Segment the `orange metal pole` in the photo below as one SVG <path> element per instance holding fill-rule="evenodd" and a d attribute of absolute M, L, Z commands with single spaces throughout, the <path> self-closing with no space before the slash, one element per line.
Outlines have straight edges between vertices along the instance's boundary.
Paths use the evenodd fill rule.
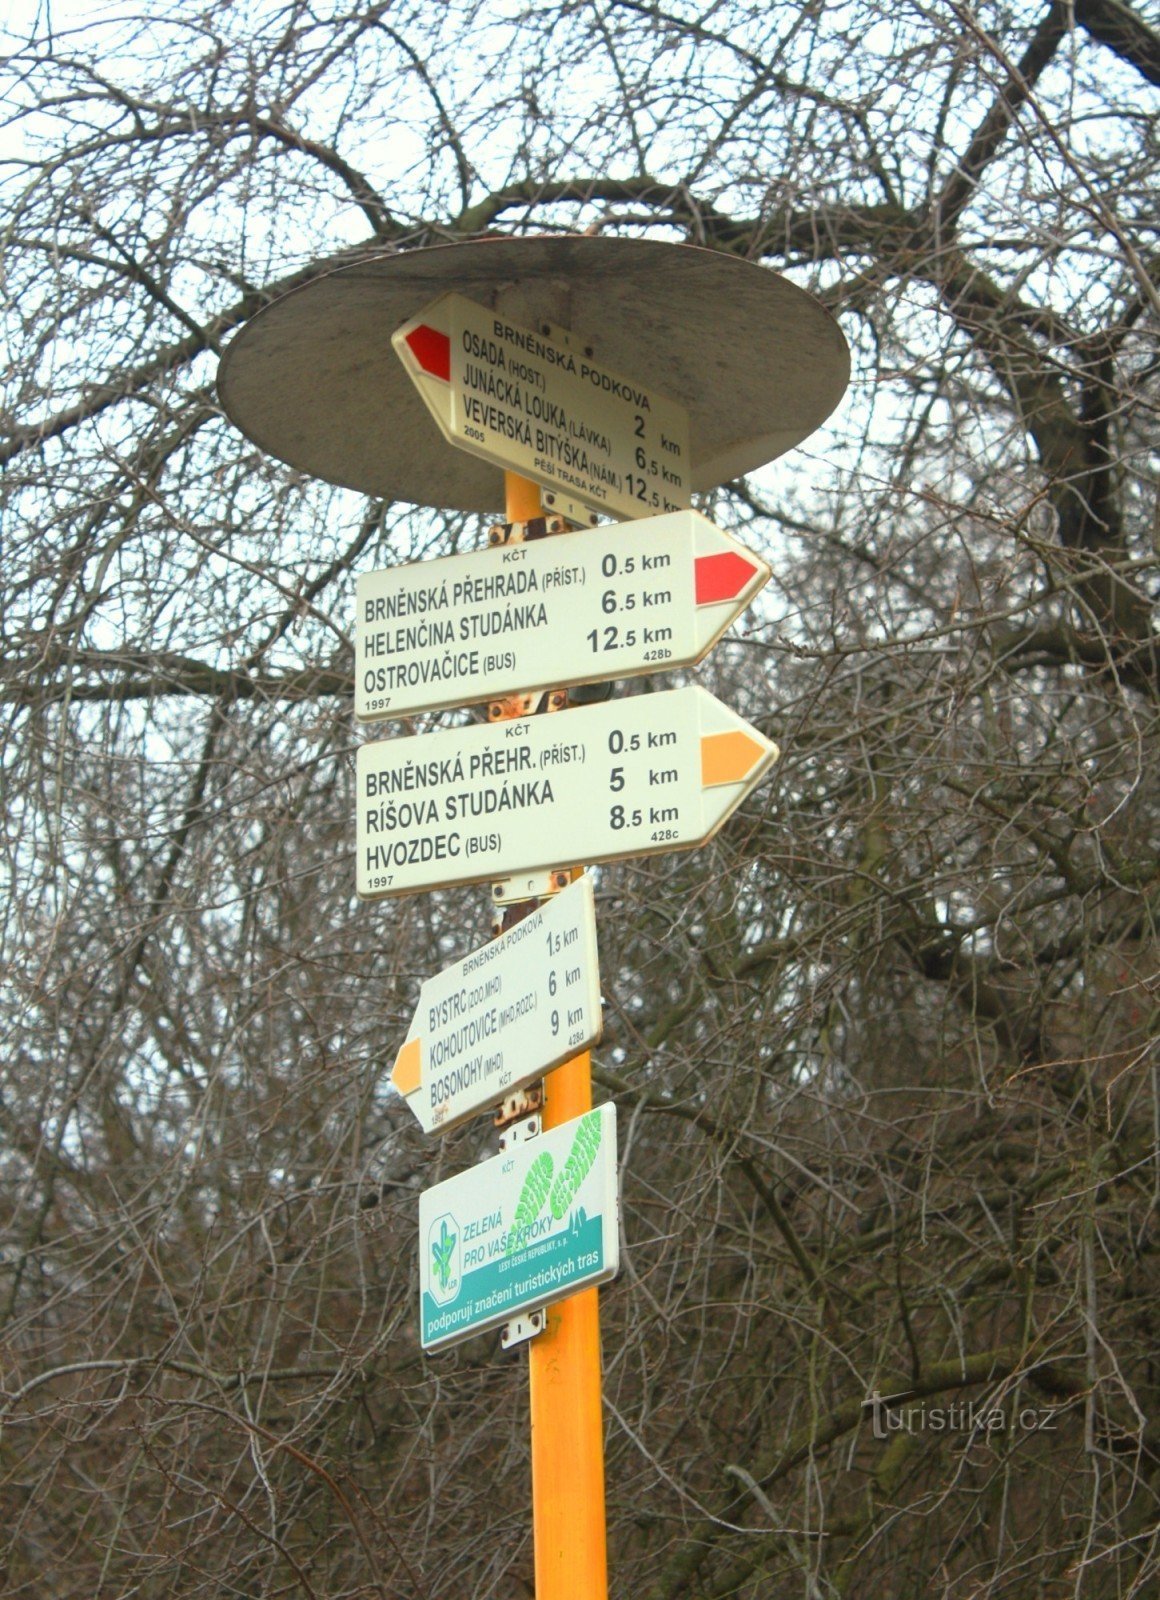
<path fill-rule="evenodd" d="M 536 1600 L 607 1600 L 607 1562 L 598 1288 L 589 1288 L 548 1308 L 546 1330 L 531 1341 L 529 1351 L 532 1473 Z M 545 1128 L 557 1125 L 591 1108 L 590 1055 L 584 1051 L 545 1078 Z"/>
<path fill-rule="evenodd" d="M 534 482 L 512 472 L 504 471 L 505 495 L 505 516 L 509 522 L 526 522 L 543 515 L 540 486 Z"/>
<path fill-rule="evenodd" d="M 607 1558 L 598 1288 L 589 1288 L 548 1308 L 546 1329 L 529 1343 L 529 1363 L 535 1579 L 535 1600 L 607 1600 Z M 546 1075 L 543 1123 L 546 1130 L 585 1113 L 592 1105 L 590 1054 L 586 1050 Z M 538 485 L 505 471 L 505 513 L 508 521 L 526 521 L 543 514 Z"/>

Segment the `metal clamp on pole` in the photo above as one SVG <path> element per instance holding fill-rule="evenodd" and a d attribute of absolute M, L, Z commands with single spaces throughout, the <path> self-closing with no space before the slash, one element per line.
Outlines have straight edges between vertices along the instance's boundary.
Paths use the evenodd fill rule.
<path fill-rule="evenodd" d="M 500 1144 L 501 1150 L 506 1148 L 504 1134 L 509 1125 L 530 1117 L 534 1113 L 538 1114 L 542 1109 L 544 1102 L 543 1081 L 539 1080 L 507 1095 L 495 1112 L 494 1125 L 501 1134 Z"/>
<path fill-rule="evenodd" d="M 503 522 L 490 525 L 487 532 L 489 546 L 524 543 L 569 531 L 569 524 L 563 516 L 539 516 L 522 521 Z"/>
<path fill-rule="evenodd" d="M 539 1081 L 507 1096 L 496 1112 L 494 1122 L 500 1133 L 499 1143 L 501 1153 L 518 1144 L 525 1143 L 539 1136 L 542 1130 L 543 1082 Z M 500 1328 L 501 1349 L 510 1350 L 544 1332 L 547 1326 L 546 1309 L 536 1308 L 519 1313 Z"/>
<path fill-rule="evenodd" d="M 547 1326 L 547 1314 L 545 1309 L 533 1309 L 513 1318 L 501 1327 L 500 1332 L 501 1347 L 507 1351 L 534 1338 L 545 1331 Z"/>
<path fill-rule="evenodd" d="M 538 902 L 556 894 L 568 886 L 571 879 L 569 871 L 558 869 L 519 875 L 495 881 L 492 885 L 492 903 L 497 907 L 532 901 Z"/>
<path fill-rule="evenodd" d="M 538 1104 L 535 1109 L 518 1111 L 514 1119 L 506 1122 L 501 1126 L 497 1116 L 496 1123 L 500 1128 L 499 1151 L 503 1153 L 518 1144 L 523 1144 L 536 1137 L 542 1132 L 542 1118 Z M 543 1097 L 541 1092 L 539 1103 L 541 1106 Z"/>

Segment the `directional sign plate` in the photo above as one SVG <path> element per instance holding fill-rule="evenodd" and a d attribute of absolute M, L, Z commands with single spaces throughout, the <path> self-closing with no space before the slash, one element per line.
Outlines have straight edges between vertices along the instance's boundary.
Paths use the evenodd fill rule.
<path fill-rule="evenodd" d="M 545 1304 L 616 1276 L 619 1265 L 619 1244 L 615 1107 L 609 1103 L 482 1163 L 420 1195 L 420 1269 L 421 1341 L 425 1350 L 447 1345 L 508 1321 L 520 1311 Z"/>
<path fill-rule="evenodd" d="M 688 409 L 607 368 L 561 330 L 532 329 L 454 293 L 442 296 L 394 333 L 393 345 L 447 441 L 502 468 L 513 470 L 591 509 L 611 516 L 632 517 L 689 506 L 691 493 Z"/>
<path fill-rule="evenodd" d="M 769 578 L 769 566 L 697 512 L 688 510 L 563 536 L 396 567 L 361 575 L 357 587 L 355 711 L 362 720 L 378 720 L 559 686 L 625 677 L 694 664 L 701 660 Z"/>
<path fill-rule="evenodd" d="M 596 862 L 692 847 L 711 836 L 761 778 L 777 756 L 777 747 L 698 685 L 550 714 L 362 745 L 357 756 L 357 893 L 368 898 L 504 877 L 576 860 Z"/>
<path fill-rule="evenodd" d="M 523 919 L 510 930 L 423 984 L 410 1030 L 395 1062 L 391 1078 L 427 1132 L 445 1131 L 498 1103 L 503 1097 L 601 1038 L 601 1018 L 594 901 L 591 879 L 583 877 Z"/>

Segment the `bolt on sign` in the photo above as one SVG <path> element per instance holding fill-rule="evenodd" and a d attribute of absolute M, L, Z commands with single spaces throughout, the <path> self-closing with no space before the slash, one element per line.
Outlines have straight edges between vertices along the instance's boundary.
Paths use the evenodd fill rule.
<path fill-rule="evenodd" d="M 495 939 L 423 983 L 409 1033 L 396 1058 L 391 1078 L 427 1133 L 452 1129 L 600 1039 L 602 1025 L 592 879 L 584 876 Z"/>
<path fill-rule="evenodd" d="M 699 663 L 769 578 L 769 565 L 695 511 L 682 511 L 589 530 L 580 538 L 544 539 L 361 574 L 357 582 L 355 711 L 363 720 L 378 720 L 559 687 L 673 669 Z"/>
<path fill-rule="evenodd" d="M 692 503 L 688 409 L 609 369 L 564 331 L 528 328 L 453 292 L 439 298 L 393 334 L 393 345 L 445 438 L 459 448 L 528 478 L 597 513 L 627 518 L 680 509 Z"/>
<path fill-rule="evenodd" d="M 765 774 L 778 755 L 777 746 L 698 685 L 548 715 L 367 743 L 357 751 L 356 889 L 365 899 L 498 878 L 557 865 L 561 860 L 605 861 L 693 847 L 709 839 Z"/>
<path fill-rule="evenodd" d="M 620 1266 L 615 1107 L 607 1103 L 426 1190 L 420 1196 L 420 1330 L 423 1349 L 436 1349 L 502 1324 L 524 1310 L 539 1307 L 614 1277 Z"/>

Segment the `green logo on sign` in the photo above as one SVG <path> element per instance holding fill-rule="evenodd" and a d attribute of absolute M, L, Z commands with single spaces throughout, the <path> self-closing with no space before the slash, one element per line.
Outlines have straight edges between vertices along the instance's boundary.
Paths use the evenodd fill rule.
<path fill-rule="evenodd" d="M 450 1285 L 451 1276 L 452 1256 L 457 1236 L 450 1233 L 447 1227 L 446 1219 L 442 1219 L 441 1235 L 433 1244 L 433 1258 L 434 1268 L 441 1288 L 445 1289 Z"/>
<path fill-rule="evenodd" d="M 557 1175 L 552 1154 L 545 1151 L 537 1156 L 527 1172 L 508 1235 L 505 1253 L 511 1255 L 521 1248 L 531 1227 L 547 1202 L 554 1219 L 562 1219 L 592 1166 L 602 1141 L 602 1126 L 599 1112 L 593 1110 L 582 1117 L 573 1138 L 569 1153 Z"/>
<path fill-rule="evenodd" d="M 461 1230 L 452 1213 L 445 1213 L 434 1220 L 429 1229 L 428 1238 L 431 1266 L 430 1291 L 437 1303 L 446 1304 L 459 1294 L 461 1277 L 458 1248 Z"/>
<path fill-rule="evenodd" d="M 602 1129 L 599 1114 L 594 1111 L 585 1115 L 580 1121 L 568 1156 L 561 1171 L 552 1185 L 549 1202 L 554 1219 L 562 1219 L 592 1166 L 601 1143 Z"/>

